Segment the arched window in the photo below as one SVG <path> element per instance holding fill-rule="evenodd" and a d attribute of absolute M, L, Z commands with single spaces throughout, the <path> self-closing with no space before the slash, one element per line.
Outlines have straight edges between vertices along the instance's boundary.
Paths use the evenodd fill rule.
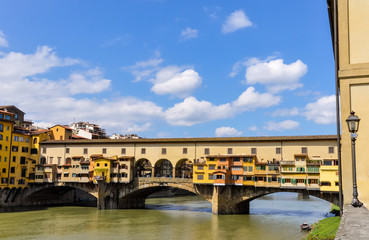
<path fill-rule="evenodd" d="M 34 138 L 33 143 L 33 144 L 37 144 L 37 138 Z"/>
<path fill-rule="evenodd" d="M 0 150 L 2 150 L 2 145 L 0 143 Z"/>
<path fill-rule="evenodd" d="M 0 124 L 0 132 L 3 132 L 3 124 Z"/>
<path fill-rule="evenodd" d="M 0 140 L 3 140 L 3 136 L 4 135 L 0 134 Z"/>

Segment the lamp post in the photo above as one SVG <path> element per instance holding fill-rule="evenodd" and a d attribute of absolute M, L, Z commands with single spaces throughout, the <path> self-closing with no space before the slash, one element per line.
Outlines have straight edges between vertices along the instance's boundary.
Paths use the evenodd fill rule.
<path fill-rule="evenodd" d="M 352 154 L 352 162 L 353 182 L 353 199 L 351 205 L 354 207 L 361 207 L 363 204 L 358 199 L 357 185 L 356 178 L 356 160 L 355 143 L 357 136 L 357 132 L 359 128 L 360 117 L 356 116 L 354 111 L 351 111 L 350 115 L 346 120 L 346 121 L 348 125 L 349 132 L 351 132 Z"/>

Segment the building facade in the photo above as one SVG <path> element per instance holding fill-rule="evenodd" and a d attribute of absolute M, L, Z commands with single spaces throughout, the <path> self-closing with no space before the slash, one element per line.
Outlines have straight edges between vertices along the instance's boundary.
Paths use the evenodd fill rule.
<path fill-rule="evenodd" d="M 350 204 L 353 198 L 353 187 L 351 145 L 351 140 L 346 121 L 351 111 L 355 112 L 357 116 L 361 119 L 356 144 L 356 161 L 357 187 L 359 195 L 359 199 L 367 208 L 369 205 L 369 191 L 366 190 L 369 183 L 369 162 L 367 158 L 369 151 L 367 144 L 369 141 L 369 109 L 367 105 L 369 101 L 369 30 L 369 1 L 365 0 L 328 0 L 329 13 L 335 56 L 337 80 L 336 82 L 337 88 L 340 98 L 340 111 L 341 133 L 342 152 L 341 159 L 343 200 L 345 204 Z M 324 175 L 334 177 L 334 172 L 330 169 L 336 167 L 335 163 L 324 167 Z M 324 187 L 332 187 L 328 185 Z"/>
<path fill-rule="evenodd" d="M 107 139 L 85 140 L 54 140 L 41 142 L 41 162 L 48 166 L 54 165 L 57 170 L 55 181 L 68 182 L 82 182 L 80 176 L 84 176 L 86 182 L 87 170 L 86 166 L 82 174 L 82 163 L 89 164 L 88 175 L 91 182 L 96 182 L 100 180 L 108 182 L 130 182 L 135 177 L 158 177 L 191 178 L 195 184 L 230 185 L 265 187 L 320 189 L 322 182 L 338 182 L 337 169 L 332 168 L 332 174 L 321 174 L 322 164 L 337 161 L 336 135 L 330 136 L 300 136 L 278 137 L 250 137 L 228 138 L 192 138 L 170 139 L 129 139 L 119 140 Z M 325 191 L 338 191 L 338 186 L 334 185 Z M 49 182 L 50 178 L 43 180 Z M 74 159 L 78 159 L 75 164 Z"/>

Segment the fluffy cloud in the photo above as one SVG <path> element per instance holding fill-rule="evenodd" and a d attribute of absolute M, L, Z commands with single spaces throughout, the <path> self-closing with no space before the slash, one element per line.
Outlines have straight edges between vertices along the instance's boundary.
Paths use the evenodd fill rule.
<path fill-rule="evenodd" d="M 198 73 L 192 69 L 185 69 L 175 66 L 170 66 L 162 69 L 157 72 L 155 78 L 151 80 L 154 84 L 151 90 L 157 94 L 162 95 L 168 94 L 173 96 L 182 97 L 188 97 L 192 93 L 194 89 L 198 88 L 201 84 L 202 80 Z"/>
<path fill-rule="evenodd" d="M 103 78 L 103 76 L 102 72 L 99 68 L 95 68 L 82 73 L 72 73 L 69 78 L 69 79 L 65 81 L 66 83 L 65 85 L 71 94 L 86 93 L 92 94 L 93 93 L 98 93 L 106 90 L 110 87 L 111 81 L 111 80 Z"/>
<path fill-rule="evenodd" d="M 238 99 L 233 102 L 233 106 L 239 110 L 240 111 L 255 110 L 253 109 L 259 108 L 263 108 L 272 106 L 277 105 L 279 104 L 281 100 L 281 96 L 275 96 L 271 94 L 267 93 L 260 93 L 256 92 L 254 87 L 248 87 L 238 98 Z"/>
<path fill-rule="evenodd" d="M 307 118 L 305 119 L 310 120 L 318 124 L 332 124 L 336 122 L 336 99 L 335 95 L 330 95 L 332 96 L 327 96 L 319 98 L 316 102 L 310 103 L 306 105 L 304 114 L 303 115 Z"/>
<path fill-rule="evenodd" d="M 272 131 L 276 131 L 291 130 L 299 128 L 300 125 L 299 122 L 298 122 L 291 120 L 285 120 L 287 121 L 277 122 L 272 121 L 265 123 L 267 124 L 263 127 L 265 130 Z"/>
<path fill-rule="evenodd" d="M 97 93 L 109 89 L 112 80 L 105 79 L 102 72 L 99 68 L 95 68 L 85 71 L 73 72 L 67 79 L 52 80 L 45 78 L 37 78 L 36 75 L 46 73 L 57 67 L 63 67 L 79 63 L 79 60 L 58 57 L 53 49 L 45 46 L 37 48 L 34 54 L 25 54 L 17 52 L 12 52 L 6 53 L 0 56 L 0 83 L 2 87 L 2 93 L 0 96 L 0 102 L 5 105 L 16 105 L 27 113 L 27 118 L 34 120 L 39 126 L 50 126 L 58 123 L 62 124 L 66 124 L 76 120 L 86 120 L 95 122 L 109 129 L 135 130 L 148 129 L 149 125 L 148 120 L 152 121 L 164 119 L 164 113 L 162 108 L 151 102 L 129 97 L 107 100 L 99 100 L 87 97 L 81 98 L 77 95 L 82 93 L 87 94 Z"/>
<path fill-rule="evenodd" d="M 277 59 L 266 62 L 257 62 L 251 66 L 247 67 L 245 76 L 247 84 L 261 84 L 266 85 L 267 89 L 270 93 L 276 93 L 285 90 L 293 90 L 299 87 L 302 87 L 302 83 L 300 83 L 300 78 L 304 76 L 307 72 L 307 65 L 300 60 L 290 64 L 284 64 L 283 59 Z"/>
<path fill-rule="evenodd" d="M 194 38 L 197 38 L 198 34 L 198 30 L 197 29 L 193 29 L 189 27 L 186 28 L 186 29 L 181 32 L 180 38 L 182 41 Z"/>
<path fill-rule="evenodd" d="M 228 33 L 233 32 L 240 29 L 252 26 L 252 22 L 250 20 L 242 10 L 237 10 L 233 12 L 227 17 L 227 18 L 225 22 L 222 26 L 222 33 Z"/>
<path fill-rule="evenodd" d="M 0 33 L 0 47 L 8 47 L 8 43 L 5 37 L 5 35 L 1 30 Z"/>
<path fill-rule="evenodd" d="M 225 104 L 218 106 L 216 106 L 211 103 L 207 101 L 199 101 L 193 97 L 187 97 L 183 102 L 175 104 L 172 108 L 167 109 L 165 112 L 166 119 L 168 123 L 172 125 L 183 126 L 189 126 L 218 119 L 227 118 L 233 116 L 233 112 L 232 108 L 230 104 Z"/>
<path fill-rule="evenodd" d="M 233 117 L 235 114 L 253 110 L 260 108 L 264 108 L 276 105 L 278 105 L 281 97 L 272 95 L 268 93 L 257 93 L 253 87 L 249 87 L 234 101 L 230 103 L 227 103 L 217 106 L 207 101 L 200 101 L 193 97 L 188 97 L 182 102 L 174 105 L 173 107 L 166 110 L 165 114 L 167 122 L 172 125 L 189 126 L 214 120 Z"/>
<path fill-rule="evenodd" d="M 216 129 L 215 134 L 218 137 L 225 137 L 238 136 L 242 135 L 242 132 L 237 130 L 237 129 L 230 127 L 221 127 Z"/>
<path fill-rule="evenodd" d="M 145 61 L 140 61 L 131 66 L 122 67 L 122 69 L 129 72 L 134 76 L 135 76 L 134 82 L 140 81 L 146 78 L 152 77 L 160 68 L 159 66 L 163 61 L 163 59 L 159 57 L 161 53 L 157 52 L 156 51 L 155 56 L 155 57 Z"/>

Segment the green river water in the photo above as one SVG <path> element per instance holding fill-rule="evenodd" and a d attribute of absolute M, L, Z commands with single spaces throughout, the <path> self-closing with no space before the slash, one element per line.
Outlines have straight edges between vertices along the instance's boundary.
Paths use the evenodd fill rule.
<path fill-rule="evenodd" d="M 54 207 L 3 209 L 0 215 L 0 239 L 24 240 L 33 239 L 78 240 L 135 239 L 139 240 L 154 239 L 174 240 L 187 239 L 280 239 L 302 239 L 306 234 L 299 229 L 299 225 L 305 221 L 312 223 L 329 216 L 330 203 L 311 196 L 307 199 L 302 199 L 295 193 L 277 193 L 262 197 L 251 202 L 250 215 L 233 215 L 217 216 L 211 214 L 211 204 L 197 196 L 191 196 L 167 198 L 154 198 L 146 200 L 147 209 L 113 210 L 98 210 L 93 207 L 62 206 Z"/>

